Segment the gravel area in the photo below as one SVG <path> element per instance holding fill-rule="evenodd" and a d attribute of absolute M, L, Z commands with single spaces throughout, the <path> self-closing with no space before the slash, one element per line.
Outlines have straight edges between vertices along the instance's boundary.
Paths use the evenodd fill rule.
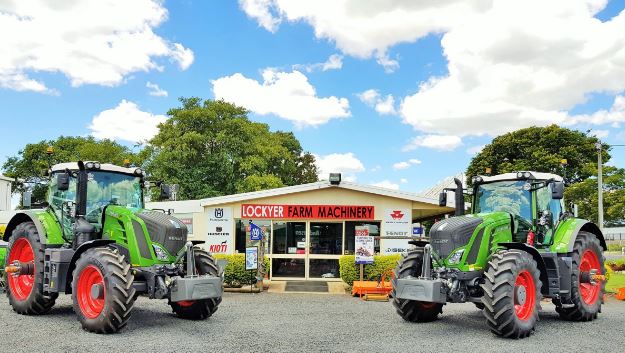
<path fill-rule="evenodd" d="M 62 296 L 49 314 L 38 317 L 21 316 L 12 311 L 5 296 L 0 299 L 0 321 L 3 327 L 0 331 L 0 351 L 9 352 L 152 352 L 418 352 L 577 352 L 583 349 L 590 349 L 594 352 L 617 352 L 625 346 L 625 303 L 611 299 L 606 303 L 598 320 L 587 323 L 560 322 L 552 304 L 544 303 L 536 333 L 528 339 L 520 340 L 500 339 L 489 332 L 482 314 L 471 304 L 447 304 L 439 321 L 427 324 L 414 324 L 405 322 L 395 313 L 391 304 L 384 302 L 366 302 L 344 295 L 296 294 L 252 294 L 226 293 L 222 305 L 211 319 L 197 322 L 181 320 L 174 317 L 165 301 L 158 301 L 141 298 L 136 303 L 130 323 L 123 331 L 114 335 L 99 335 L 87 333 L 81 329 L 74 315 L 69 296 Z"/>

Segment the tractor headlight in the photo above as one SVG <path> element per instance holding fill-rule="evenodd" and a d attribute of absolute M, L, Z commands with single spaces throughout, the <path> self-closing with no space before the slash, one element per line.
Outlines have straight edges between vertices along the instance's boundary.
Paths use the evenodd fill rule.
<path fill-rule="evenodd" d="M 166 261 L 169 260 L 169 256 L 167 252 L 160 246 L 152 243 L 154 251 L 158 260 L 162 261 Z"/>
<path fill-rule="evenodd" d="M 479 184 L 483 182 L 483 178 L 479 176 L 474 176 L 472 179 L 472 183 L 475 184 Z"/>
<path fill-rule="evenodd" d="M 463 255 L 465 249 L 461 249 L 453 253 L 449 259 L 449 264 L 455 264 L 459 263 Z"/>
<path fill-rule="evenodd" d="M 529 179 L 531 177 L 531 173 L 529 172 L 517 172 L 517 178 L 522 179 Z"/>
<path fill-rule="evenodd" d="M 136 175 L 140 175 L 140 176 L 144 174 L 143 170 L 140 168 L 136 168 L 134 172 Z"/>
<path fill-rule="evenodd" d="M 94 163 L 92 162 L 87 162 L 85 165 L 86 169 L 94 169 Z"/>

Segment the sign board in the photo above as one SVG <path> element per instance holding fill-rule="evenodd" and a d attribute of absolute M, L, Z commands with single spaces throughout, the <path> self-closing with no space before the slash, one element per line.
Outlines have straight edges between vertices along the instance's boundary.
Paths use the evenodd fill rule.
<path fill-rule="evenodd" d="M 208 215 L 208 231 L 205 245 L 209 252 L 214 253 L 232 253 L 234 247 L 231 243 L 231 235 L 233 223 L 232 216 L 232 208 L 228 207 L 215 207 L 207 209 Z"/>
<path fill-rule="evenodd" d="M 185 224 L 188 230 L 188 234 L 192 235 L 193 233 L 193 214 L 191 213 L 174 213 L 173 216 L 174 217 L 181 221 L 181 223 Z"/>
<path fill-rule="evenodd" d="M 258 268 L 258 248 L 256 247 L 247 247 L 245 251 L 245 269 L 248 270 L 257 270 Z"/>
<path fill-rule="evenodd" d="M 410 209 L 386 209 L 384 215 L 382 227 L 382 235 L 386 237 L 411 237 L 412 213 Z M 409 239 L 382 239 L 381 250 L 382 254 L 384 255 L 400 253 L 406 253 L 410 247 L 408 243 Z"/>
<path fill-rule="evenodd" d="M 263 233 L 261 228 L 253 223 L 250 222 L 250 240 L 253 241 L 257 241 L 262 240 Z"/>
<path fill-rule="evenodd" d="M 415 236 L 422 236 L 423 234 L 423 227 L 418 226 L 414 226 L 412 229 L 412 235 Z"/>
<path fill-rule="evenodd" d="M 356 264 L 374 264 L 374 237 L 368 236 L 368 229 L 364 227 L 356 227 L 356 234 L 362 234 L 355 236 L 355 260 Z M 363 228 L 359 232 L 359 228 Z"/>
<path fill-rule="evenodd" d="M 242 218 L 251 219 L 329 219 L 343 220 L 345 219 L 364 220 L 374 220 L 374 206 L 334 205 L 281 205 L 267 204 L 263 205 L 257 204 L 242 204 L 241 211 Z"/>

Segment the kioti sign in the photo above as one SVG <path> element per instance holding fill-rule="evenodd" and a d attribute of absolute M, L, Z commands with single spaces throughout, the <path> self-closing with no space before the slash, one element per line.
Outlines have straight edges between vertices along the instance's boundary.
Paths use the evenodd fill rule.
<path fill-rule="evenodd" d="M 335 205 L 274 205 L 268 204 L 264 205 L 254 204 L 243 204 L 241 210 L 242 218 L 259 219 L 347 219 L 370 220 L 374 220 L 374 206 Z"/>

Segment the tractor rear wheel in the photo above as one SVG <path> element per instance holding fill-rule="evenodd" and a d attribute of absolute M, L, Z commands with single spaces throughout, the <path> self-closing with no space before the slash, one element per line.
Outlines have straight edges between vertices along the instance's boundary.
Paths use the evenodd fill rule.
<path fill-rule="evenodd" d="M 83 328 L 87 331 L 98 333 L 114 333 L 125 327 L 131 315 L 131 311 L 134 304 L 136 291 L 133 287 L 133 276 L 130 270 L 130 266 L 116 249 L 100 247 L 89 249 L 84 252 L 78 260 L 73 274 L 72 289 L 73 307 Z"/>
<path fill-rule="evenodd" d="M 191 301 L 170 302 L 173 311 L 179 318 L 194 320 L 203 320 L 208 318 L 217 311 L 218 307 L 222 300 L 222 297 Z M 201 275 L 219 276 L 219 270 L 214 258 L 206 251 L 197 247 L 194 248 L 196 270 Z"/>
<path fill-rule="evenodd" d="M 393 289 L 391 294 L 393 298 L 393 303 L 398 314 L 405 320 L 411 322 L 429 322 L 437 320 L 439 315 L 442 311 L 443 304 L 403 299 L 398 299 L 395 294 L 396 282 L 397 279 L 409 277 L 418 277 L 421 271 L 423 260 L 423 248 L 419 248 L 411 251 L 407 254 L 403 255 L 394 271 L 394 277 L 392 281 Z"/>
<path fill-rule="evenodd" d="M 485 282 L 482 286 L 484 293 L 482 300 L 484 307 L 483 311 L 492 332 L 499 336 L 511 338 L 525 338 L 533 333 L 538 316 L 541 298 L 541 288 L 540 273 L 532 256 L 526 252 L 517 250 L 508 250 L 501 252 L 495 253 L 489 262 L 487 270 L 484 274 Z"/>
<path fill-rule="evenodd" d="M 556 305 L 556 310 L 562 319 L 573 321 L 591 321 L 597 318 L 598 313 L 601 311 L 601 307 L 605 290 L 605 281 L 594 281 L 591 277 L 593 273 L 597 275 L 605 275 L 604 259 L 600 242 L 594 234 L 580 231 L 576 239 L 572 255 L 571 294 L 572 307 L 563 307 L 559 301 L 553 301 Z"/>
<path fill-rule="evenodd" d="M 57 293 L 49 294 L 45 294 L 43 291 L 44 248 L 40 240 L 40 236 L 34 223 L 32 222 L 25 222 L 20 224 L 13 230 L 8 247 L 6 260 L 6 264 L 9 265 L 15 261 L 25 264 L 32 264 L 32 273 L 15 276 L 12 274 L 6 274 L 7 278 L 7 286 L 6 291 L 9 301 L 15 312 L 25 315 L 37 315 L 46 313 L 52 308 L 58 295 Z"/>

